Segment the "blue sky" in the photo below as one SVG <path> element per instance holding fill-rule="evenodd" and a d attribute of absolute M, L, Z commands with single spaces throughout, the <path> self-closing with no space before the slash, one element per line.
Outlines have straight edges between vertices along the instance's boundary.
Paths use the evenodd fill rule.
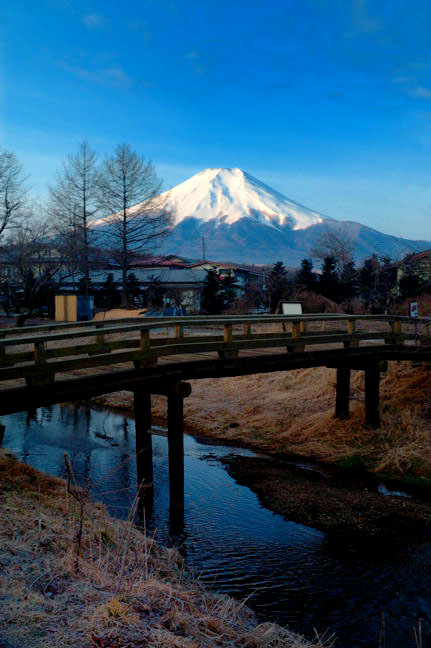
<path fill-rule="evenodd" d="M 126 142 L 152 161 L 166 189 L 207 167 L 240 167 L 296 201 L 334 218 L 358 221 L 390 234 L 431 240 L 431 3 L 427 0 L 115 0 L 4 0 L 0 7 L 0 135 L 2 145 L 16 153 L 30 174 L 34 191 L 42 196 L 61 162 L 85 137 L 102 156 L 111 153 L 117 143 Z"/>

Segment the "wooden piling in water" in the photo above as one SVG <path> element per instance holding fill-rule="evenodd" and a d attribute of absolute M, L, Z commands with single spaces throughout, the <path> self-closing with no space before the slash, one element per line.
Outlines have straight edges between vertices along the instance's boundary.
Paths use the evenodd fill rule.
<path fill-rule="evenodd" d="M 183 408 L 184 390 L 181 382 L 177 382 L 172 384 L 168 392 L 168 443 L 169 477 L 170 507 L 171 511 L 177 514 L 184 510 L 184 446 L 183 437 L 184 429 Z"/>
<path fill-rule="evenodd" d="M 136 436 L 137 479 L 140 490 L 140 495 L 145 497 L 146 501 L 153 496 L 153 473 L 151 425 L 152 421 L 151 410 L 151 396 L 150 392 L 140 389 L 134 390 L 134 412 Z"/>

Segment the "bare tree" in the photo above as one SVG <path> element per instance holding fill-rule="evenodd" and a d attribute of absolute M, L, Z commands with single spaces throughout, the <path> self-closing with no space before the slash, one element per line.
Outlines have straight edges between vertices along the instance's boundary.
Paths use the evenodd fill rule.
<path fill-rule="evenodd" d="M 136 255 L 153 251 L 162 238 L 169 233 L 173 219 L 173 215 L 164 198 L 160 196 L 161 183 L 157 178 L 153 165 L 135 152 L 126 144 L 122 144 L 117 147 L 114 155 L 106 160 L 103 166 L 99 183 L 100 194 L 99 199 L 100 205 L 108 216 L 101 225 L 105 243 L 114 262 L 120 266 L 122 273 L 122 304 L 127 305 L 127 273 Z"/>
<path fill-rule="evenodd" d="M 60 254 L 52 244 L 52 233 L 46 220 L 38 220 L 30 216 L 16 228 L 1 249 L 2 257 L 4 261 L 3 268 L 7 267 L 8 275 L 6 280 L 9 288 L 22 291 L 22 305 L 26 307 L 26 312 L 21 314 L 19 322 L 22 326 L 25 318 L 30 316 L 34 308 L 47 300 L 49 292 L 53 292 L 61 278 L 61 273 L 63 269 L 63 260 Z"/>
<path fill-rule="evenodd" d="M 72 269 L 81 271 L 84 276 L 84 292 L 88 294 L 90 279 L 90 248 L 93 241 L 92 228 L 98 209 L 98 193 L 99 171 L 96 153 L 90 149 L 88 142 L 85 140 L 80 143 L 77 153 L 69 156 L 58 174 L 54 185 L 49 187 L 49 211 L 66 257 L 68 258 Z"/>
<path fill-rule="evenodd" d="M 323 260 L 329 257 L 334 258 L 337 264 L 338 272 L 342 273 L 346 266 L 353 261 L 354 242 L 353 238 L 348 232 L 345 227 L 326 227 L 320 233 L 315 240 L 313 246 L 310 251 L 311 256 Z"/>
<path fill-rule="evenodd" d="M 24 175 L 22 166 L 13 152 L 4 151 L 0 153 L 0 237 L 9 229 L 16 227 L 25 212 L 25 200 L 27 192 L 26 182 L 28 178 Z"/>

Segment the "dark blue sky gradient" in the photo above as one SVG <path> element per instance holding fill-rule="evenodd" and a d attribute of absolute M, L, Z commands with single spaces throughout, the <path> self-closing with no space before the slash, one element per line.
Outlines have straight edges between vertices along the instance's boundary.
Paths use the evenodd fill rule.
<path fill-rule="evenodd" d="M 42 195 L 60 163 L 85 136 L 102 155 L 109 154 L 117 143 L 125 141 L 153 161 L 167 189 L 206 167 L 241 167 L 291 198 L 335 218 L 357 220 L 388 233 L 431 240 L 431 3 L 427 0 L 234 0 L 104 0 L 16 0 L 0 7 L 1 99 L 0 131 L 3 145 L 16 152 L 32 175 L 33 188 Z"/>

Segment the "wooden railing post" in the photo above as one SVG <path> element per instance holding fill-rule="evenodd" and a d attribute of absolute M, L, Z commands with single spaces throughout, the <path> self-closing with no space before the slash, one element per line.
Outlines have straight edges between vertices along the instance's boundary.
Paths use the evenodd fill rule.
<path fill-rule="evenodd" d="M 393 320 L 389 322 L 390 329 L 390 333 L 385 336 L 385 344 L 404 344 L 401 335 L 401 320 Z"/>
<path fill-rule="evenodd" d="M 45 342 L 43 341 L 39 341 L 34 343 L 34 356 L 35 364 L 39 365 L 40 364 L 45 364 L 46 362 L 46 349 Z"/>
<path fill-rule="evenodd" d="M 243 325 L 243 335 L 246 336 L 250 336 L 251 334 L 251 323 L 249 322 L 244 322 Z"/>
<path fill-rule="evenodd" d="M 98 333 L 96 336 L 94 347 L 92 351 L 89 351 L 89 355 L 96 355 L 106 353 L 110 353 L 110 348 L 105 343 L 105 337 L 103 333 Z M 98 330 L 103 329 L 106 325 L 103 323 L 97 323 L 95 327 L 97 331 Z"/>
<path fill-rule="evenodd" d="M 300 337 L 301 333 L 300 322 L 296 321 L 292 323 L 292 329 L 291 333 L 293 339 L 294 338 Z"/>
<path fill-rule="evenodd" d="M 292 324 L 291 337 L 296 340 L 301 338 L 301 321 L 293 321 Z M 294 344 L 287 347 L 288 352 L 304 352 L 305 346 L 299 342 Z"/>
<path fill-rule="evenodd" d="M 228 344 L 232 343 L 233 339 L 233 330 L 232 324 L 228 323 L 224 323 L 224 344 Z M 238 356 L 238 349 L 231 349 L 222 349 L 218 351 L 219 358 L 233 358 Z"/>
<path fill-rule="evenodd" d="M 224 342 L 227 343 L 232 342 L 233 333 L 232 332 L 232 324 L 224 324 Z"/>
<path fill-rule="evenodd" d="M 48 385 L 54 383 L 54 372 L 49 370 L 48 366 L 45 372 L 35 376 L 27 377 L 26 380 L 27 385 L 31 386 L 34 385 Z M 34 342 L 34 359 L 35 365 L 43 368 L 47 365 L 46 350 L 46 343 L 42 340 Z"/>
<path fill-rule="evenodd" d="M 150 334 L 150 329 L 140 329 L 140 351 L 145 354 L 149 352 L 151 347 Z M 134 361 L 134 365 L 136 369 L 140 369 L 157 364 L 157 358 L 152 358 L 151 360 L 144 358 Z"/>
<path fill-rule="evenodd" d="M 353 337 L 356 331 L 356 321 L 354 320 L 348 320 L 347 323 L 347 334 Z M 344 348 L 356 347 L 359 346 L 359 340 L 352 338 L 353 339 L 344 341 Z"/>
<path fill-rule="evenodd" d="M 96 335 L 96 345 L 101 346 L 105 345 L 104 344 L 104 335 L 103 333 L 101 334 Z M 96 324 L 96 329 L 102 329 L 104 328 L 104 324 Z"/>
<path fill-rule="evenodd" d="M 180 324 L 177 324 L 175 328 L 175 337 L 180 339 L 181 340 L 185 339 L 184 338 L 184 326 Z"/>

